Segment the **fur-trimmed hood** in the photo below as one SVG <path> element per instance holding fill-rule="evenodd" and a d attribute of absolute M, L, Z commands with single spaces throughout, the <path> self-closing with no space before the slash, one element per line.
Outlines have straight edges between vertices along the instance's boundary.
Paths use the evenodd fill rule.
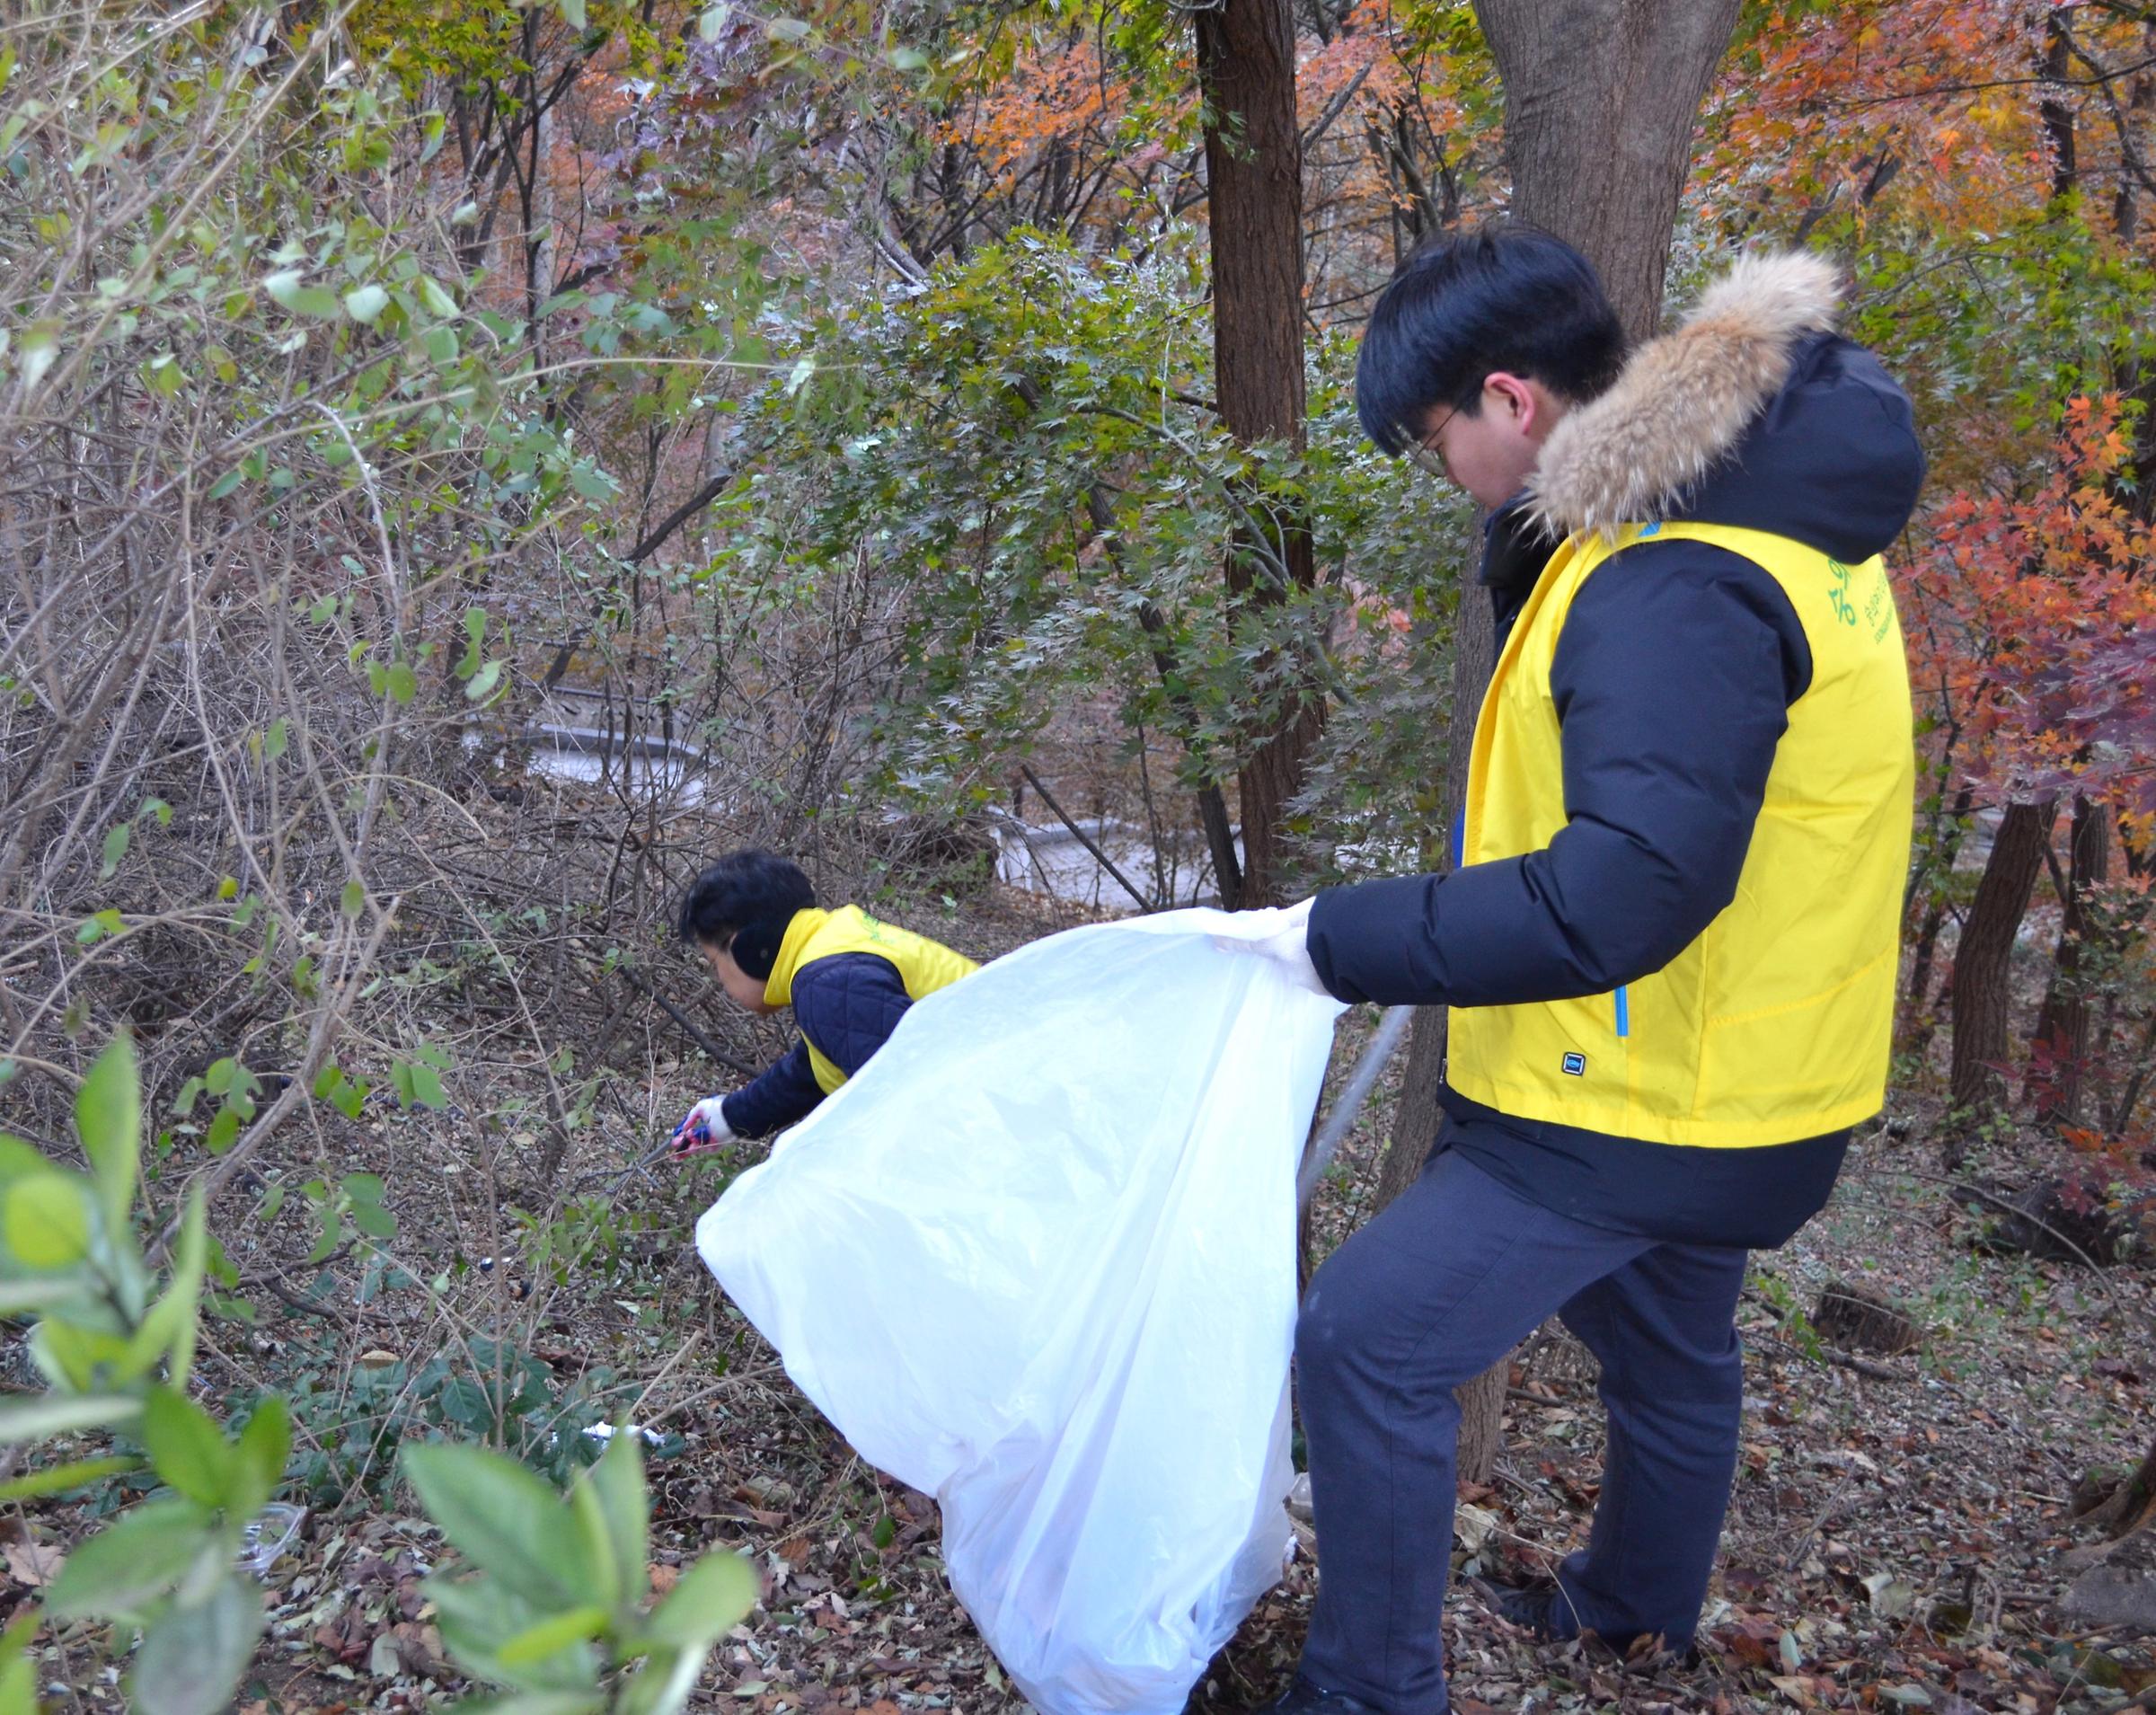
<path fill-rule="evenodd" d="M 1905 397 L 1869 354 L 1833 333 L 1842 284 L 1831 263 L 1806 252 L 1747 257 L 1710 287 L 1679 329 L 1639 347 L 1609 392 L 1568 413 L 1547 439 L 1524 499 L 1555 535 L 1677 518 L 1734 524 L 1796 537 L 1842 560 L 1861 561 L 1888 546 L 1910 517 L 1925 468 Z"/>

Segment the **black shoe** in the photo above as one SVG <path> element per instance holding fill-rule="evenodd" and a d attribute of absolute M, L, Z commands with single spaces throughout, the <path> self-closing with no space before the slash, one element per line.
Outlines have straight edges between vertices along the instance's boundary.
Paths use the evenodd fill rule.
<path fill-rule="evenodd" d="M 1256 1711 L 1254 1715 L 1383 1715 L 1376 1707 L 1348 1695 L 1325 1691 L 1298 1672 L 1282 1695 Z"/>
<path fill-rule="evenodd" d="M 1577 1637 L 1581 1630 L 1568 1601 L 1556 1583 L 1542 1581 L 1525 1586 L 1507 1586 L 1479 1578 L 1471 1581 L 1487 1606 L 1503 1620 L 1524 1631 L 1540 1642 L 1568 1641 Z"/>
<path fill-rule="evenodd" d="M 1644 1653 L 1690 1661 L 1697 1655 L 1692 1638 L 1673 1643 L 1662 1634 L 1639 1631 L 1594 1632 L 1582 1627 L 1570 1600 L 1555 1582 L 1541 1581 L 1524 1587 L 1509 1587 L 1478 1578 L 1471 1581 L 1487 1605 L 1501 1618 L 1524 1630 L 1541 1642 L 1568 1642 L 1579 1639 L 1583 1633 L 1621 1658 L 1630 1658 L 1644 1638 L 1651 1645 Z"/>

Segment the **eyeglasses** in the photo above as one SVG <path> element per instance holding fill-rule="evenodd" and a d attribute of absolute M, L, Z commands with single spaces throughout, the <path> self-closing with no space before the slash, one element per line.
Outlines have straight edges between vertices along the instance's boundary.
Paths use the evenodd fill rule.
<path fill-rule="evenodd" d="M 1404 455 L 1425 473 L 1442 480 L 1450 480 L 1450 474 L 1441 454 L 1434 445 L 1457 412 L 1455 407 L 1433 429 L 1411 440 L 1402 450 Z"/>

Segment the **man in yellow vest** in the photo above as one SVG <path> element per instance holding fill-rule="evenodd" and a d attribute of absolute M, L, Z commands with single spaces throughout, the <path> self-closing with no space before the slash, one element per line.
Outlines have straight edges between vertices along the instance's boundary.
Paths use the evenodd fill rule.
<path fill-rule="evenodd" d="M 759 1137 L 799 1121 L 861 1068 L 888 1038 L 913 1003 L 977 968 L 975 963 L 936 941 L 870 916 L 853 905 L 831 912 L 817 907 L 812 885 L 796 864 L 768 852 L 750 849 L 730 853 L 702 871 L 682 900 L 677 926 L 682 939 L 699 949 L 729 998 L 752 1012 L 768 1014 L 791 1004 L 800 1033 L 795 1048 L 741 1090 L 698 1102 L 672 1134 L 676 1154 L 694 1154 L 738 1137 Z"/>
<path fill-rule="evenodd" d="M 1499 656 L 1477 724 L 1455 869 L 1331 890 L 1284 914 L 1272 954 L 1340 999 L 1452 1007 L 1442 1128 L 1421 1179 L 1323 1265 L 1303 1300 L 1295 1353 L 1320 1546 L 1320 1588 L 1300 1673 L 1277 1711 L 1435 1715 L 1447 1707 L 1439 1631 L 1455 1497 L 1456 1388 L 1554 1313 L 1597 1357 L 1610 1428 L 1590 1542 L 1546 1583 L 1485 1590 L 1503 1617 L 1542 1636 L 1690 1646 L 1708 1586 L 1736 1458 L 1743 1376 L 1734 1316 L 1749 1248 L 1780 1245 L 1827 1201 L 1851 1127 L 1882 1106 L 1913 804 L 1913 734 L 1904 648 L 1880 558 L 1909 519 L 1924 469 L 1906 400 L 1871 356 L 1833 332 L 1840 282 L 1825 261 L 1798 253 L 1739 261 L 1676 330 L 1630 354 L 1590 264 L 1550 235 L 1504 225 L 1442 241 L 1409 262 L 1375 306 L 1359 356 L 1358 412 L 1380 448 L 1427 461 L 1490 509 L 1480 578 L 1497 613 Z"/>

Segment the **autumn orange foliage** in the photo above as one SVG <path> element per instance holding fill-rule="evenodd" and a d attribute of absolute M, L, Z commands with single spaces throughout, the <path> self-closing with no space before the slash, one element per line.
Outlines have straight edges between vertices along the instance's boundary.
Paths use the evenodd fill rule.
<path fill-rule="evenodd" d="M 1931 515 L 1929 546 L 1903 576 L 1913 678 L 1943 733 L 1965 736 L 1964 767 L 2003 798 L 2028 800 L 2073 793 L 2116 804 L 2144 821 L 2156 814 L 2156 528 L 2125 504 L 2119 489 L 2132 450 L 2120 398 L 2108 395 L 2072 401 L 2048 476 L 2025 497 L 1962 492 L 1948 496 Z"/>

